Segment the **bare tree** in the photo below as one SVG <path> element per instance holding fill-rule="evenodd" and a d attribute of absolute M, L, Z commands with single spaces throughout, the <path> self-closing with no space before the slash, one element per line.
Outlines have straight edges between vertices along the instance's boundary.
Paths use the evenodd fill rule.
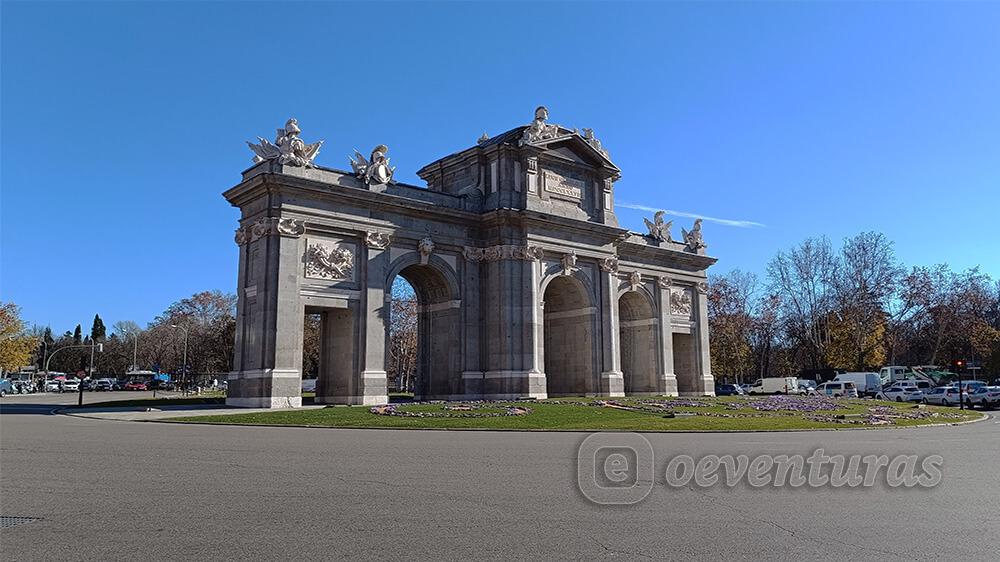
<path fill-rule="evenodd" d="M 806 240 L 796 247 L 786 252 L 779 252 L 768 265 L 767 269 L 771 292 L 779 297 L 782 309 L 783 326 L 790 338 L 799 345 L 806 355 L 806 360 L 814 369 L 825 365 L 825 354 L 828 343 L 826 321 L 836 302 L 836 281 L 838 261 L 826 237 Z"/>

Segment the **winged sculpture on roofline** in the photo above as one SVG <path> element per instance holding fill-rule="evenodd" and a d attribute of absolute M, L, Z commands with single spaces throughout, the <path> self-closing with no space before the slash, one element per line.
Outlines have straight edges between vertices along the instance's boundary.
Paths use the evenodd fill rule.
<path fill-rule="evenodd" d="M 301 132 L 296 119 L 292 118 L 286 122 L 285 127 L 277 129 L 275 142 L 271 143 L 262 137 L 258 137 L 259 143 L 246 142 L 255 155 L 253 161 L 258 163 L 268 160 L 276 160 L 282 164 L 304 167 L 315 167 L 314 159 L 318 154 L 323 141 L 309 144 L 305 143 L 299 136 Z"/>
<path fill-rule="evenodd" d="M 656 211 L 653 222 L 645 218 L 643 219 L 649 231 L 649 236 L 658 241 L 672 242 L 672 238 L 670 230 L 673 221 L 669 221 L 665 222 L 663 218 L 666 211 Z"/>
<path fill-rule="evenodd" d="M 388 148 L 385 144 L 380 144 L 373 149 L 371 153 L 370 159 L 366 159 L 358 150 L 355 150 L 355 158 L 350 158 L 350 162 L 356 176 L 360 179 L 367 185 L 389 184 L 392 180 L 395 168 L 389 166 L 389 159 L 387 155 Z"/>

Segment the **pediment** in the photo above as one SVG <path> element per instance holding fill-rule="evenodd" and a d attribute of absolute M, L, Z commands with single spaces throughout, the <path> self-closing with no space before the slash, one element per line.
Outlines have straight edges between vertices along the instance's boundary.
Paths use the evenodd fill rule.
<path fill-rule="evenodd" d="M 555 138 L 542 140 L 530 143 L 530 145 L 544 150 L 546 154 L 581 165 L 600 168 L 605 168 L 617 175 L 621 172 L 610 159 L 607 152 L 601 148 L 597 140 L 593 144 L 576 132 L 570 132 Z"/>

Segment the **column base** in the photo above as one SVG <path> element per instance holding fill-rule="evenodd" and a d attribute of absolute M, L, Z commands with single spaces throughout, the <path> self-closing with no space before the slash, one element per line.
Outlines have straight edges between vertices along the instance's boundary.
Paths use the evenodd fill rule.
<path fill-rule="evenodd" d="M 623 373 L 619 371 L 609 371 L 601 373 L 600 386 L 600 395 L 610 397 L 625 397 L 624 386 L 624 380 Z"/>
<path fill-rule="evenodd" d="M 520 398 L 547 399 L 546 377 L 544 373 L 532 371 L 488 371 L 483 374 L 483 390 L 482 397 L 486 400 L 515 400 Z"/>
<path fill-rule="evenodd" d="M 672 373 L 668 373 L 661 376 L 659 383 L 661 395 L 674 397 L 679 396 L 676 376 Z"/>
<path fill-rule="evenodd" d="M 230 372 L 227 381 L 227 395 L 226 402 L 227 406 L 255 408 L 296 408 L 302 406 L 301 393 L 301 373 L 297 370 L 261 369 L 257 370 Z"/>

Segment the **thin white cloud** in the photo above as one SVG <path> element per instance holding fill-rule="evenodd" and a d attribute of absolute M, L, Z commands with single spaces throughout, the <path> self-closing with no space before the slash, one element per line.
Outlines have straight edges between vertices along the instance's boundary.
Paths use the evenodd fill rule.
<path fill-rule="evenodd" d="M 711 222 L 728 226 L 744 228 L 766 227 L 766 225 L 758 222 L 743 220 L 726 219 L 711 217 L 695 213 L 658 208 L 642 205 L 619 202 L 616 206 L 642 211 L 653 212 L 663 211 L 667 214 L 673 216 L 691 218 L 699 218 Z"/>

